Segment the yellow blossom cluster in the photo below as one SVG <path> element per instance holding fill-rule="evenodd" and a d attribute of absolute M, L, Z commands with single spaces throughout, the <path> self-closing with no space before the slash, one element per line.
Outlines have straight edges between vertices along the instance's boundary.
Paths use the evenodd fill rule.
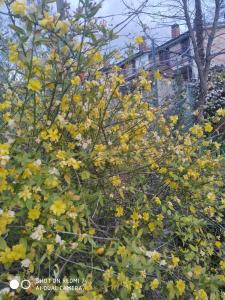
<path fill-rule="evenodd" d="M 0 262 L 4 264 L 11 263 L 15 261 L 17 261 L 25 258 L 26 254 L 26 250 L 23 244 L 17 244 L 12 247 L 12 249 L 11 249 L 8 247 L 3 251 L 0 252 Z"/>
<path fill-rule="evenodd" d="M 4 234 L 7 230 L 7 225 L 11 224 L 13 222 L 14 216 L 14 212 L 12 211 L 3 211 L 1 212 L 0 213 L 0 235 Z"/>

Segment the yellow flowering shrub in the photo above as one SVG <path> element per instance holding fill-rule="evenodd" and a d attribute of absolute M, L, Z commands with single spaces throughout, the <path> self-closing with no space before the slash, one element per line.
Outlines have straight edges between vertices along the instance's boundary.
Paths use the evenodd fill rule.
<path fill-rule="evenodd" d="M 214 130 L 208 120 L 206 124 L 195 124 L 185 132 L 177 130 L 178 115 L 168 117 L 165 111 L 151 105 L 151 96 L 145 96 L 152 89 L 147 72 L 143 71 L 134 79 L 132 92 L 122 93 L 121 87 L 126 82 L 118 66 L 105 67 L 114 53 L 105 54 L 103 46 L 115 36 L 111 31 L 97 22 L 93 14 L 99 8 L 91 1 L 82 1 L 79 10 L 69 20 L 61 20 L 58 15 L 53 15 L 40 9 L 30 12 L 23 1 L 12 1 L 11 5 L 7 4 L 11 21 L 18 25 L 10 27 L 15 31 L 14 40 L 8 43 L 8 58 L 11 72 L 7 82 L 1 84 L 0 109 L 0 281 L 8 283 L 13 277 L 31 280 L 31 285 L 27 291 L 19 288 L 15 291 L 16 298 L 37 299 L 138 299 L 170 299 L 219 299 L 223 296 L 225 282 L 224 211 L 225 207 L 224 186 L 224 158 L 220 150 L 222 146 L 214 141 L 210 134 Z M 40 289 L 35 278 L 46 279 L 60 279 L 60 289 L 50 290 Z M 78 288 L 67 290 L 65 282 L 79 278 Z M 143 43 L 142 39 L 138 36 L 135 43 Z M 159 81 L 161 76 L 158 70 L 155 76 Z M 220 109 L 218 119 L 225 114 Z"/>

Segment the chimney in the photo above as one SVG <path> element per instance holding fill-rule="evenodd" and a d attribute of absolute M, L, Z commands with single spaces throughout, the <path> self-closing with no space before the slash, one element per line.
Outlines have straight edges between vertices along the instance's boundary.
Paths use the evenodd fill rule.
<path fill-rule="evenodd" d="M 179 36 L 180 34 L 180 29 L 179 24 L 173 24 L 171 27 L 171 33 L 172 39 L 173 39 Z"/>

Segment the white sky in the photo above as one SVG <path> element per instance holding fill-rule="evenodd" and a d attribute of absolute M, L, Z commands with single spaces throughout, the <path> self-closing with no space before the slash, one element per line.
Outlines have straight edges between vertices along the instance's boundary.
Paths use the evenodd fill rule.
<path fill-rule="evenodd" d="M 142 15 L 142 21 L 150 28 L 149 35 L 155 39 L 155 43 L 159 45 L 171 38 L 171 32 L 170 25 L 177 22 L 175 19 L 165 20 L 153 19 L 153 17 L 147 16 Z M 127 17 L 124 14 L 128 11 L 121 0 L 104 0 L 101 8 L 97 16 L 105 17 L 111 15 L 119 15 L 115 17 L 109 17 L 105 18 L 108 26 L 114 26 L 119 23 Z M 118 39 L 111 44 L 111 48 L 118 48 L 122 49 L 128 44 L 133 44 L 134 37 L 138 35 L 142 35 L 142 29 L 139 25 L 137 19 L 134 19 L 121 31 Z M 148 11 L 153 12 L 161 12 L 164 10 L 166 14 L 176 11 L 176 6 L 168 10 L 167 6 L 168 2 L 170 4 L 178 0 L 150 0 L 149 3 L 154 6 L 157 3 L 161 3 L 162 6 L 157 6 L 157 8 L 152 8 Z M 137 8 L 143 0 L 124 0 L 128 3 L 132 5 Z M 75 10 L 78 5 L 79 0 L 67 0 L 71 6 L 71 10 Z M 213 4 L 215 0 L 204 0 L 205 5 L 203 9 L 210 11 L 210 8 L 207 9 L 206 7 Z M 181 26 L 181 32 L 185 32 L 186 28 L 185 26 Z M 101 0 L 96 0 L 97 3 Z M 193 4 L 192 0 L 189 2 Z M 212 13 L 212 7 L 211 10 Z"/>
<path fill-rule="evenodd" d="M 120 14 L 120 15 L 116 17 L 111 18 L 106 18 L 108 25 L 113 25 L 117 24 L 127 17 L 125 16 L 121 16 L 121 14 L 125 13 L 126 9 L 124 5 L 121 0 L 105 0 L 100 11 L 98 15 L 101 16 L 106 16 Z M 137 20 L 133 20 L 123 29 L 118 40 L 116 42 L 112 43 L 112 47 L 117 47 L 122 48 L 128 43 L 132 43 L 135 36 L 142 35 L 141 28 L 138 24 Z M 141 19 L 145 21 L 143 22 L 150 27 L 150 34 L 155 40 L 157 44 L 160 44 L 166 40 L 170 38 L 171 31 L 169 25 L 162 25 L 157 24 L 150 19 L 150 17 L 146 17 Z M 71 5 L 72 9 L 77 7 L 78 0 L 67 0 Z M 138 1 L 133 1 L 135 6 L 138 7 Z"/>
<path fill-rule="evenodd" d="M 171 31 L 170 26 L 178 21 L 176 19 L 164 20 L 162 19 L 159 23 L 159 19 L 153 19 L 152 17 L 142 16 L 142 20 L 145 24 L 149 26 L 150 30 L 150 34 L 155 40 L 156 44 L 162 44 L 166 40 L 171 39 Z M 179 5 L 179 1 L 175 0 L 150 0 L 149 2 L 152 8 L 149 10 L 151 13 L 164 12 L 165 15 L 171 14 L 180 13 L 178 9 Z M 138 25 L 137 20 L 133 20 L 132 22 L 127 25 L 125 29 L 121 32 L 121 36 L 116 45 L 122 48 L 126 42 L 128 43 L 132 42 L 134 37 L 141 34 L 141 27 Z M 102 8 L 99 13 L 100 16 L 105 16 L 117 14 L 122 14 L 127 11 L 122 1 L 123 0 L 104 0 L 103 3 Z M 207 19 L 212 16 L 214 8 L 213 7 L 215 3 L 214 0 L 203 0 L 203 9 L 205 13 Z M 113 18 L 106 18 L 108 25 L 113 25 L 117 24 L 126 17 L 121 15 Z M 143 0 L 124 0 L 130 4 L 137 8 Z M 76 8 L 79 0 L 67 0 L 71 5 L 72 8 Z M 181 32 L 186 32 L 186 26 L 181 22 Z M 192 8 L 195 0 L 190 0 L 190 5 Z M 169 9 L 167 5 L 172 5 Z M 97 3 L 101 0 L 96 0 Z M 155 8 L 152 7 L 155 6 Z"/>

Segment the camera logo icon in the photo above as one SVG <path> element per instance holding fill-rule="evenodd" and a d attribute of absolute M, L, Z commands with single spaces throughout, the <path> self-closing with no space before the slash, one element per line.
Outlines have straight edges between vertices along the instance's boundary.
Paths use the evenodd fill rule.
<path fill-rule="evenodd" d="M 15 290 L 20 287 L 25 290 L 29 289 L 31 285 L 31 282 L 29 280 L 25 279 L 20 282 L 16 279 L 12 279 L 9 284 L 10 288 L 14 290 Z"/>
<path fill-rule="evenodd" d="M 14 280 L 11 280 L 9 284 L 11 289 L 15 290 L 16 289 L 19 287 L 19 281 L 16 279 L 12 279 Z"/>

